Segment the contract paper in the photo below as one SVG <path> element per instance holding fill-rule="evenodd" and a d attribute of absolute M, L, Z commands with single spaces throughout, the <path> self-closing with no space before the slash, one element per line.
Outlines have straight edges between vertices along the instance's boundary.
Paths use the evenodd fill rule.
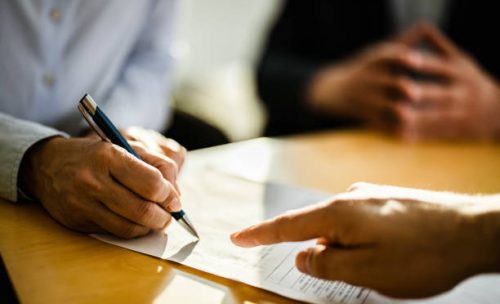
<path fill-rule="evenodd" d="M 331 196 L 326 193 L 273 183 L 265 183 L 253 181 L 220 171 L 205 167 L 192 170 L 180 180 L 183 206 L 201 236 L 198 242 L 177 224 L 172 223 L 165 232 L 157 232 L 135 240 L 122 240 L 111 236 L 99 235 L 95 237 L 106 242 L 156 257 L 177 262 L 209 273 L 235 280 L 297 300 L 312 303 L 372 304 L 381 303 L 399 303 L 399 301 L 383 297 L 368 289 L 349 285 L 345 283 L 321 280 L 300 273 L 294 265 L 296 254 L 301 250 L 313 245 L 314 241 L 281 244 L 254 248 L 241 248 L 232 244 L 229 238 L 230 234 L 240 229 L 274 216 L 288 210 L 319 202 Z M 454 294 L 433 299 L 431 303 L 447 303 L 458 300 Z M 500 286 L 499 276 L 486 279 L 481 286 Z M 477 293 L 464 292 L 469 296 Z M 500 299 L 500 292 L 495 295 Z"/>

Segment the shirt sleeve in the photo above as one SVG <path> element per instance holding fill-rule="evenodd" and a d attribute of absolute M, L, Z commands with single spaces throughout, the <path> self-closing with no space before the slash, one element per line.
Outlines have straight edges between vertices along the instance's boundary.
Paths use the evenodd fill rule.
<path fill-rule="evenodd" d="M 172 59 L 170 50 L 176 6 L 174 0 L 157 0 L 151 7 L 149 18 L 124 68 L 120 77 L 110 93 L 107 101 L 101 106 L 119 128 L 124 128 L 135 125 L 159 131 L 163 130 L 166 126 L 170 111 L 169 93 L 170 89 L 170 76 L 172 68 Z"/>
<path fill-rule="evenodd" d="M 40 140 L 55 136 L 62 136 L 67 137 L 67 134 L 51 128 L 35 123 L 19 119 L 0 113 L 0 198 L 12 201 L 17 201 L 17 184 L 18 174 L 22 159 L 24 155 L 29 148 Z"/>

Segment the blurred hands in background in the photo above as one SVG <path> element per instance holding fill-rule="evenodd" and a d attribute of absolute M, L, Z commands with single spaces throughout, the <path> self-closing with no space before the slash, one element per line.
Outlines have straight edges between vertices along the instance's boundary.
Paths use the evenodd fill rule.
<path fill-rule="evenodd" d="M 486 73 L 476 61 L 456 46 L 432 25 L 420 24 L 403 33 L 391 41 L 381 43 L 367 49 L 351 58 L 328 67 L 317 73 L 309 88 L 308 99 L 313 108 L 319 111 L 356 118 L 370 125 L 412 140 L 439 138 L 467 138 L 492 139 L 500 133 L 500 122 L 497 118 L 500 113 L 500 90 L 496 80 Z M 432 51 L 418 47 L 422 45 L 428 45 Z"/>

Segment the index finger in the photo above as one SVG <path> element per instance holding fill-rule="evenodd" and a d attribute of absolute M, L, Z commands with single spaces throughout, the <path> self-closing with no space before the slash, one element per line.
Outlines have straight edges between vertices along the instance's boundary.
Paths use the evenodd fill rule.
<path fill-rule="evenodd" d="M 157 140 L 164 154 L 175 161 L 180 169 L 183 166 L 186 155 L 186 149 L 176 141 L 170 138 L 167 138 L 156 132 L 151 132 L 153 137 Z"/>
<path fill-rule="evenodd" d="M 147 200 L 159 203 L 164 202 L 171 193 L 171 189 L 159 170 L 143 161 L 138 159 L 123 149 L 113 145 L 114 157 L 110 158 L 108 167 L 111 175 L 120 183 L 135 193 Z"/>
<path fill-rule="evenodd" d="M 335 221 L 332 217 L 333 210 L 329 210 L 329 204 L 319 204 L 296 210 L 276 217 L 261 223 L 242 230 L 231 235 L 231 241 L 235 244 L 242 247 L 252 247 L 260 245 L 265 245 L 290 241 L 300 241 L 307 240 L 331 234 L 332 227 L 335 225 Z"/>
<path fill-rule="evenodd" d="M 186 153 L 186 149 L 174 140 L 167 138 L 156 132 L 152 130 L 149 130 L 138 127 L 131 127 L 127 129 L 126 133 L 129 138 L 143 143 L 149 150 L 153 150 L 159 153 L 163 154 L 168 157 L 175 161 L 179 169 L 181 168 L 184 162 L 185 157 Z"/>
<path fill-rule="evenodd" d="M 142 159 L 144 161 L 159 170 L 164 178 L 168 180 L 175 188 L 178 194 L 180 191 L 177 185 L 177 178 L 179 169 L 177 163 L 171 159 L 162 154 L 158 153 L 154 151 L 149 151 L 137 142 L 130 142 L 130 144 L 136 151 Z"/>
<path fill-rule="evenodd" d="M 405 67 L 415 65 L 420 62 L 420 57 L 418 52 L 405 45 L 401 43 L 391 42 L 384 42 L 375 47 L 376 48 L 371 49 L 369 58 L 372 63 L 377 65 L 381 64 L 386 65 L 387 63 Z"/>
<path fill-rule="evenodd" d="M 418 62 L 413 62 L 413 65 L 409 65 L 410 68 L 414 69 L 419 72 L 425 73 L 442 78 L 449 81 L 455 78 L 457 73 L 456 68 L 449 60 L 446 60 L 439 56 L 425 52 L 421 52 Z"/>

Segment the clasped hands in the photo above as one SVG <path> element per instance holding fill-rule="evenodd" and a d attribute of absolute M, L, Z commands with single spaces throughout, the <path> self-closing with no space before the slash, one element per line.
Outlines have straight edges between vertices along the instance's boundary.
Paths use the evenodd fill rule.
<path fill-rule="evenodd" d="M 496 79 L 483 70 L 477 62 L 431 25 L 420 24 L 389 41 L 370 46 L 363 51 L 345 60 L 323 68 L 313 77 L 306 94 L 310 105 L 317 113 L 346 116 L 356 119 L 370 126 L 375 127 L 409 140 L 440 138 L 462 138 L 491 139 L 499 136 L 500 130 L 500 90 Z M 427 50 L 423 49 L 422 45 L 427 46 Z M 421 79 L 411 75 L 419 75 Z"/>

